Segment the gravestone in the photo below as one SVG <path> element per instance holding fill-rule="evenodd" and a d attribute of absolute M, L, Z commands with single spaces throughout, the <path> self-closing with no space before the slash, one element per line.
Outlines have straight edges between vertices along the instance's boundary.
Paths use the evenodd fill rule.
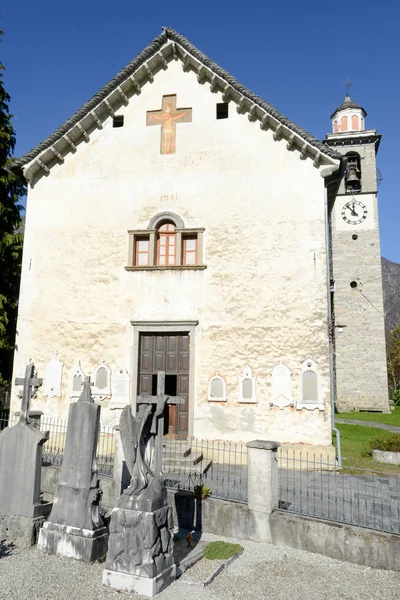
<path fill-rule="evenodd" d="M 19 422 L 12 428 L 7 427 L 0 434 L 0 539 L 7 539 L 22 547 L 32 546 L 36 541 L 37 533 L 51 510 L 51 503 L 43 501 L 40 493 L 42 458 L 42 447 L 49 437 L 49 432 L 41 433 L 38 423 L 31 420 L 29 415 L 32 390 L 42 385 L 42 380 L 35 377 L 35 369 L 33 364 L 27 364 L 24 378 L 16 378 L 15 385 L 23 385 L 23 391 Z"/>
<path fill-rule="evenodd" d="M 88 563 L 105 557 L 107 549 L 108 532 L 99 513 L 99 503 L 101 496 L 96 466 L 96 450 L 98 440 L 101 408 L 94 403 L 90 387 L 90 377 L 85 377 L 82 393 L 78 401 L 70 405 L 64 456 L 53 508 L 49 518 L 39 533 L 38 549 L 45 553 L 61 555 L 80 560 Z"/>
<path fill-rule="evenodd" d="M 138 396 L 137 401 L 139 407 L 135 418 L 132 414 L 131 407 L 127 406 L 123 409 L 120 420 L 120 434 L 126 462 L 131 478 L 128 488 L 123 492 L 111 514 L 110 531 L 106 568 L 103 573 L 103 584 L 122 591 L 133 592 L 152 597 L 176 579 L 176 569 L 173 556 L 173 523 L 172 510 L 167 501 L 167 493 L 162 475 L 162 440 L 164 427 L 163 416 L 166 404 L 184 402 L 184 398 L 165 395 L 165 372 L 159 372 L 157 376 L 157 396 Z"/>

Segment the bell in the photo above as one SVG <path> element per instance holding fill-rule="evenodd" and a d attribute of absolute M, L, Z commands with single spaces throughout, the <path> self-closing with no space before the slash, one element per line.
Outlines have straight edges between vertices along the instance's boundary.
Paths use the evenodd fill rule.
<path fill-rule="evenodd" d="M 347 172 L 346 181 L 349 182 L 359 182 L 360 180 L 360 178 L 358 174 L 358 170 L 354 167 L 350 167 Z"/>

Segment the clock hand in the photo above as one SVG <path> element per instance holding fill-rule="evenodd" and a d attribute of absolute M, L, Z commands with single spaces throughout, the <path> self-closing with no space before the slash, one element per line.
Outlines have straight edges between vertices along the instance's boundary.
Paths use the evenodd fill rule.
<path fill-rule="evenodd" d="M 353 202 L 351 211 L 351 215 L 354 217 L 358 217 L 358 213 L 355 212 L 355 203 Z"/>

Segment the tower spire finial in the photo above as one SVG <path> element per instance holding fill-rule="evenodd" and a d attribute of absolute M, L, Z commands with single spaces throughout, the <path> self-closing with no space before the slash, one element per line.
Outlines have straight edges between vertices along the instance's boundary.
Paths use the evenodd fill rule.
<path fill-rule="evenodd" d="M 350 79 L 346 78 L 345 83 L 344 81 L 346 88 L 346 97 L 349 97 L 349 89 L 352 85 L 352 83 L 348 80 Z"/>

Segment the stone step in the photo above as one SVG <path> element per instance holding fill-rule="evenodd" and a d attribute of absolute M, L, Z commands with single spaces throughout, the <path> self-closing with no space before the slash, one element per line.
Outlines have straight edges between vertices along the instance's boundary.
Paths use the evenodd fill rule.
<path fill-rule="evenodd" d="M 212 460 L 204 458 L 203 452 L 193 452 L 192 448 L 186 440 L 163 440 L 163 467 L 169 472 L 200 474 L 204 474 L 208 471 L 212 464 Z"/>
<path fill-rule="evenodd" d="M 192 453 L 192 449 L 190 445 L 185 441 L 167 440 L 163 440 L 163 455 L 173 455 L 177 456 L 180 455 L 183 457 L 187 457 Z"/>
<path fill-rule="evenodd" d="M 212 465 L 212 461 L 208 460 L 202 460 L 194 464 L 188 460 L 186 463 L 183 461 L 163 461 L 163 469 L 166 474 L 171 473 L 182 474 L 202 475 L 206 474 Z"/>

